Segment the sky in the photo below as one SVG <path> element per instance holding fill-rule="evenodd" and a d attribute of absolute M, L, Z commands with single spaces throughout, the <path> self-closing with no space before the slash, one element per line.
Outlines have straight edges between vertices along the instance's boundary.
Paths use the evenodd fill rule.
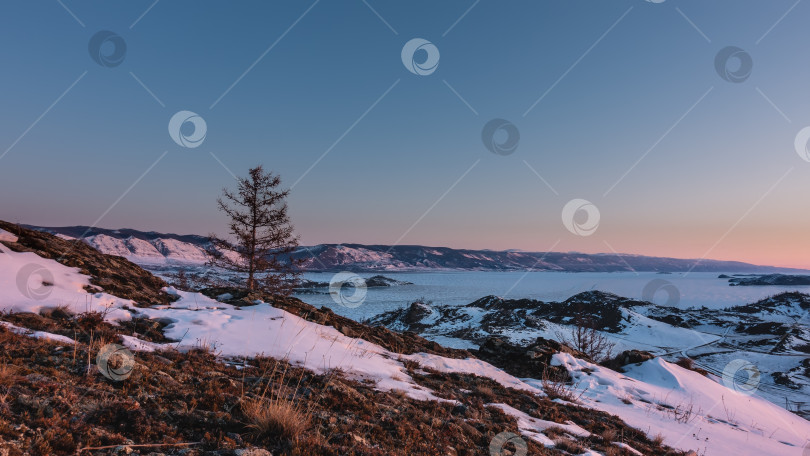
<path fill-rule="evenodd" d="M 496 250 L 615 252 L 685 258 L 710 258 L 794 267 L 810 267 L 809 164 L 801 133 L 810 123 L 810 27 L 810 3 L 794 1 L 693 0 L 445 1 L 156 1 L 100 2 L 64 0 L 3 2 L 0 7 L 0 219 L 43 226 L 89 225 L 180 233 L 225 234 L 227 222 L 214 203 L 221 190 L 259 163 L 281 175 L 289 196 L 290 215 L 303 243 L 414 244 Z M 204 120 L 205 137 L 184 119 Z M 177 114 L 179 130 L 169 133 L 170 120 Z"/>

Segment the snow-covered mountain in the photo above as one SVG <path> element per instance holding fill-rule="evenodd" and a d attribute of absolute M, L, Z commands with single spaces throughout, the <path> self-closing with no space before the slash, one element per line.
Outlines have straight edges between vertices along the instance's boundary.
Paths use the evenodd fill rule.
<path fill-rule="evenodd" d="M 335 271 L 339 270 L 366 271 L 491 270 L 539 270 L 581 272 L 648 271 L 659 272 L 681 272 L 689 270 L 696 272 L 796 272 L 796 270 L 729 261 L 682 259 L 621 254 L 587 254 L 571 252 L 540 252 L 473 250 L 407 245 L 320 244 L 313 246 L 302 246 L 294 253 L 295 257 L 303 260 L 304 266 L 308 271 Z M 124 257 L 138 264 L 149 266 L 168 265 L 202 265 L 205 261 L 205 248 L 209 242 L 205 236 L 169 234 L 128 229 L 112 230 L 82 226 L 66 227 L 28 227 L 70 238 L 80 238 L 103 253 Z"/>
<path fill-rule="evenodd" d="M 48 232 L 67 239 L 81 239 L 98 250 L 102 253 L 124 257 L 138 264 L 185 264 L 189 265 L 204 264 L 206 260 L 205 249 L 208 243 L 207 237 L 196 235 L 180 235 L 167 233 L 149 232 L 127 229 L 115 230 L 82 226 L 60 227 L 38 227 L 23 225 L 29 228 Z"/>

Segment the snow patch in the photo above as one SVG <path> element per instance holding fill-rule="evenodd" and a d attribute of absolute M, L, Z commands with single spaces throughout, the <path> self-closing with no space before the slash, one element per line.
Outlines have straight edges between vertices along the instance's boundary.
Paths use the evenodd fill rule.
<path fill-rule="evenodd" d="M 20 327 L 4 321 L 0 321 L 0 326 L 4 327 L 8 330 L 17 334 L 23 335 L 39 339 L 43 339 L 59 343 L 68 344 L 75 344 L 74 340 L 68 337 L 47 332 L 41 331 L 35 331 Z"/>
<path fill-rule="evenodd" d="M 17 242 L 19 238 L 15 235 L 9 232 L 2 229 L 0 229 L 0 241 L 11 242 Z"/>

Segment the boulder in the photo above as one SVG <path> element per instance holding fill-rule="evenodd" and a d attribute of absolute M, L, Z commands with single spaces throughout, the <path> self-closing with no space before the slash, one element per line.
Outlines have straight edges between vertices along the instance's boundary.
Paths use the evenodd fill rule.
<path fill-rule="evenodd" d="M 588 359 L 586 355 L 556 341 L 540 337 L 530 344 L 526 346 L 515 345 L 504 339 L 496 337 L 489 337 L 480 347 L 476 353 L 478 357 L 496 366 L 517 377 L 524 378 L 533 378 L 540 379 L 547 375 L 549 370 L 556 370 L 560 368 L 550 366 L 553 355 L 557 353 L 568 353 L 580 358 Z"/>

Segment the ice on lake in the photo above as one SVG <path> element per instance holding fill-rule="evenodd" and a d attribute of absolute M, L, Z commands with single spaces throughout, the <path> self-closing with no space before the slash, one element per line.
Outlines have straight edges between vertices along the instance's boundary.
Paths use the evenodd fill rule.
<path fill-rule="evenodd" d="M 315 307 L 327 306 L 339 314 L 357 320 L 369 318 L 384 312 L 403 307 L 420 298 L 442 305 L 464 305 L 488 295 L 517 299 L 526 298 L 547 301 L 560 301 L 580 292 L 591 290 L 599 290 L 634 299 L 642 299 L 644 289 L 653 280 L 667 281 L 677 289 L 679 297 L 674 304 L 664 288 L 653 295 L 653 302 L 660 305 L 668 303 L 679 308 L 699 307 L 704 306 L 711 309 L 723 308 L 750 303 L 786 291 L 801 291 L 810 293 L 810 286 L 729 286 L 728 280 L 718 278 L 721 272 L 681 273 L 662 274 L 653 272 L 577 273 L 539 271 L 530 272 L 520 271 L 500 272 L 484 271 L 434 271 L 430 272 L 384 272 L 385 277 L 414 283 L 410 285 L 366 289 L 367 293 L 362 305 L 353 308 L 337 304 L 324 288 L 321 294 L 301 294 L 296 296 Z M 321 282 L 329 282 L 334 273 L 306 273 L 303 278 Z M 357 273 L 365 279 L 378 273 Z"/>

